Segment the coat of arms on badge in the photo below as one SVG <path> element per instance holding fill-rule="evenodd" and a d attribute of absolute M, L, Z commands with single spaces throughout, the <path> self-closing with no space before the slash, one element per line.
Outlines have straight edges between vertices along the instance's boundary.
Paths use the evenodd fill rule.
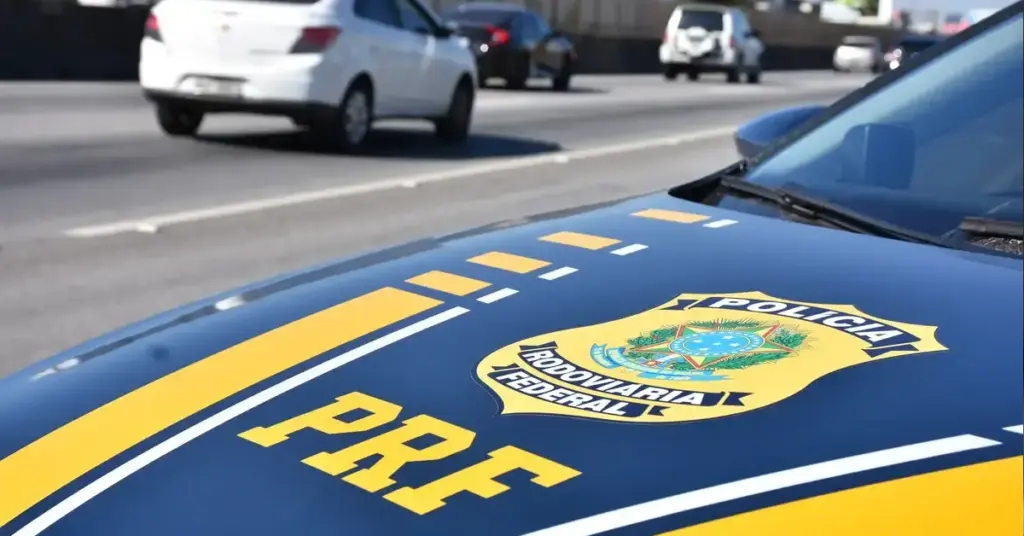
<path fill-rule="evenodd" d="M 477 375 L 503 402 L 503 413 L 552 414 L 614 421 L 656 423 L 692 421 L 741 413 L 769 405 L 796 394 L 818 378 L 847 367 L 901 356 L 946 350 L 935 338 L 936 327 L 900 323 L 868 315 L 849 305 L 830 305 L 787 301 L 756 292 L 706 295 L 683 294 L 665 305 L 620 320 L 542 335 L 501 349 L 485 358 L 478 366 Z"/>
<path fill-rule="evenodd" d="M 716 319 L 662 327 L 629 339 L 625 347 L 607 348 L 604 344 L 592 346 L 591 355 L 596 362 L 609 369 L 620 366 L 637 371 L 640 378 L 704 381 L 724 380 L 728 378 L 727 371 L 770 363 L 795 353 L 809 335 L 792 326 L 785 326 L 777 322 L 766 322 L 755 320 L 738 320 Z"/>

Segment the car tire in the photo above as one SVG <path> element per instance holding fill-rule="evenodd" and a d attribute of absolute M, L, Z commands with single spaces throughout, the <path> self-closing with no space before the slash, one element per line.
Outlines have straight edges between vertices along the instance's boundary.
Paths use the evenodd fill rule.
<path fill-rule="evenodd" d="M 663 75 L 666 81 L 673 81 L 677 79 L 678 74 L 678 70 L 673 66 L 666 65 L 664 69 Z"/>
<path fill-rule="evenodd" d="M 686 76 L 689 81 L 698 81 L 701 74 L 699 70 L 694 68 L 691 68 L 686 71 Z"/>
<path fill-rule="evenodd" d="M 204 118 L 204 114 L 200 112 L 185 109 L 164 104 L 158 104 L 156 107 L 156 114 L 158 123 L 162 131 L 167 135 L 176 137 L 183 136 L 193 136 L 197 133 Z"/>
<path fill-rule="evenodd" d="M 446 116 L 434 121 L 436 137 L 447 142 L 463 142 L 468 139 L 472 120 L 474 101 L 474 93 L 470 84 L 461 81 L 454 90 Z"/>
<path fill-rule="evenodd" d="M 570 89 L 572 74 L 572 63 L 567 57 L 561 70 L 552 82 L 552 86 L 555 91 L 561 92 L 565 92 Z"/>
<path fill-rule="evenodd" d="M 329 149 L 349 153 L 357 152 L 364 148 L 373 124 L 373 94 L 372 87 L 368 81 L 360 79 L 355 82 L 346 92 L 336 112 L 326 121 L 317 122 L 312 125 L 312 129 L 320 143 Z"/>
<path fill-rule="evenodd" d="M 522 77 L 516 77 L 514 78 L 506 78 L 505 83 L 506 89 L 519 90 L 524 89 L 527 84 L 527 79 Z"/>

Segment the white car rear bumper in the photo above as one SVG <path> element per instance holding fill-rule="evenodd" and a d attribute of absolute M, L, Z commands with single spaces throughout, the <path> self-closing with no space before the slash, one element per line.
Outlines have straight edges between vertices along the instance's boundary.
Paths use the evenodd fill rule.
<path fill-rule="evenodd" d="M 666 65 L 695 64 L 712 68 L 721 67 L 732 66 L 734 62 L 733 51 L 729 50 L 722 50 L 720 54 L 695 58 L 681 52 L 670 44 L 662 43 L 659 48 L 659 58 L 661 63 Z"/>
<path fill-rule="evenodd" d="M 139 80 L 144 91 L 171 94 L 186 99 L 192 96 L 199 98 L 225 96 L 203 94 L 196 88 L 195 77 L 207 77 L 239 80 L 241 94 L 233 97 L 249 102 L 267 101 L 281 103 L 337 105 L 342 97 L 342 93 L 353 73 L 340 64 L 324 62 L 320 55 L 276 55 L 252 59 L 242 62 L 206 61 L 194 58 L 180 59 L 169 54 L 162 43 L 146 39 L 141 43 L 139 70 Z"/>

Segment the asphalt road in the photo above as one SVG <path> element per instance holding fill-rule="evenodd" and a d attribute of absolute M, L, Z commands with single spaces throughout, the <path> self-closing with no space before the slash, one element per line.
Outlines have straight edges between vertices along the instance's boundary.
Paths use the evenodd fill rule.
<path fill-rule="evenodd" d="M 805 102 L 830 102 L 867 81 L 863 76 L 826 73 L 767 73 L 761 86 L 728 85 L 718 77 L 669 83 L 653 76 L 580 77 L 573 92 L 559 95 L 540 88 L 522 91 L 488 90 L 479 95 L 472 142 L 461 148 L 437 143 L 423 124 L 380 124 L 371 152 L 359 157 L 319 153 L 283 119 L 217 116 L 205 123 L 199 140 L 167 139 L 158 132 L 151 112 L 134 87 L 110 85 L 0 84 L 0 376 L 91 337 L 174 306 L 265 277 L 355 253 L 497 221 L 663 189 L 694 179 L 736 159 L 729 134 L 738 125 L 768 110 Z"/>

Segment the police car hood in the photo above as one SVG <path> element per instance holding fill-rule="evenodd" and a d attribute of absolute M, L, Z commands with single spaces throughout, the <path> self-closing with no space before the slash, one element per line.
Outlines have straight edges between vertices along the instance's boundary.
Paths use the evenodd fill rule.
<path fill-rule="evenodd" d="M 643 535 L 692 526 L 681 534 L 747 534 L 783 522 L 823 535 L 882 519 L 891 534 L 904 520 L 943 523 L 938 532 L 953 530 L 1000 501 L 1019 509 L 1022 401 L 1021 262 L 859 235 L 718 209 L 658 195 L 503 224 L 342 261 L 238 289 L 141 322 L 43 361 L 0 381 L 0 534 L 180 535 L 185 534 L 527 534 L 593 534 L 618 527 Z M 988 486 L 963 493 L 963 473 Z"/>

